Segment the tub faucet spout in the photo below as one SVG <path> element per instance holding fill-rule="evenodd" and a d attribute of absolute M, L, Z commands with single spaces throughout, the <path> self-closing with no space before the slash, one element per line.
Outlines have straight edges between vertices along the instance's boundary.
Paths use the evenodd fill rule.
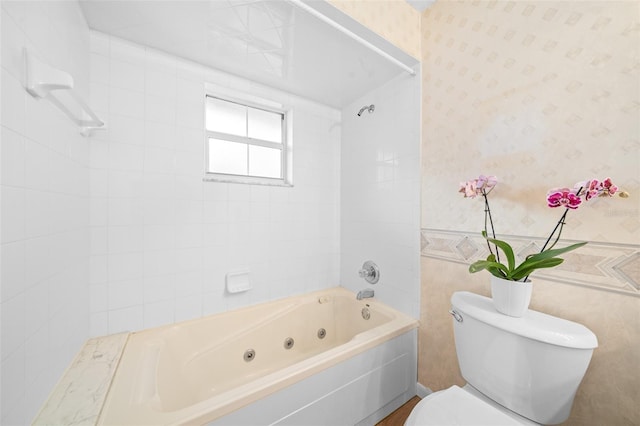
<path fill-rule="evenodd" d="M 365 298 L 370 298 L 374 297 L 374 290 L 372 289 L 368 288 L 358 292 L 356 298 L 358 299 L 356 300 L 361 300 Z"/>

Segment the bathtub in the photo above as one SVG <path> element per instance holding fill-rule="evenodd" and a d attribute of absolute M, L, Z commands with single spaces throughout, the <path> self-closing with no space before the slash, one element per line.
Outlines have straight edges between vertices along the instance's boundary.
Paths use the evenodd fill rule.
<path fill-rule="evenodd" d="M 97 423 L 106 425 L 233 424 L 349 424 L 375 422 L 416 393 L 416 320 L 390 308 L 373 299 L 357 300 L 354 294 L 342 288 L 335 288 L 300 296 L 292 297 L 198 319 L 130 334 Z"/>

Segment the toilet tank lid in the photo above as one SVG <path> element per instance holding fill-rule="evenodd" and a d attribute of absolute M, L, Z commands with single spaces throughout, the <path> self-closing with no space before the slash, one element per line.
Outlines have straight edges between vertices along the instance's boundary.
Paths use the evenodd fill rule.
<path fill-rule="evenodd" d="M 470 316 L 477 320 L 508 332 L 539 341 L 558 346 L 579 349 L 595 349 L 598 345 L 597 338 L 593 332 L 583 325 L 529 309 L 522 318 L 515 318 L 500 313 L 496 311 L 490 298 L 467 292 L 455 292 L 451 299 L 452 306 L 459 314 Z"/>

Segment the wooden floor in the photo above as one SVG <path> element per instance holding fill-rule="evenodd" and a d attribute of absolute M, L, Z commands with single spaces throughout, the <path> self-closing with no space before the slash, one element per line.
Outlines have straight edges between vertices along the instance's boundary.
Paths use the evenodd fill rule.
<path fill-rule="evenodd" d="M 415 406 L 421 399 L 417 395 L 379 422 L 376 426 L 403 426 L 410 413 Z"/>

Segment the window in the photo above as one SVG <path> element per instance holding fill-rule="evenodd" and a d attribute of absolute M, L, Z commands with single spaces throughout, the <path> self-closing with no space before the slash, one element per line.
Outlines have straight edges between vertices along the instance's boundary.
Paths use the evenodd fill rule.
<path fill-rule="evenodd" d="M 287 134 L 286 120 L 287 116 L 284 111 L 246 104 L 213 96 L 206 95 L 206 106 L 205 125 L 206 129 L 205 168 L 208 179 L 247 183 L 288 184 L 287 166 L 288 160 L 286 133 Z"/>

